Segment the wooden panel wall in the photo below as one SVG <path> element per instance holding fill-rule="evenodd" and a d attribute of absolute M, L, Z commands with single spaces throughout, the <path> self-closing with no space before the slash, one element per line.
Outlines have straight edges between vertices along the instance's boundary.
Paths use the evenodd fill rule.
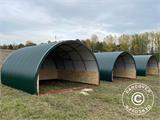
<path fill-rule="evenodd" d="M 48 80 L 59 79 L 72 81 L 85 83 L 98 85 L 99 83 L 99 74 L 98 72 L 88 71 L 82 71 L 66 70 L 62 70 L 58 69 L 60 70 L 46 69 L 42 69 L 41 71 L 40 69 L 39 76 L 39 80 Z"/>

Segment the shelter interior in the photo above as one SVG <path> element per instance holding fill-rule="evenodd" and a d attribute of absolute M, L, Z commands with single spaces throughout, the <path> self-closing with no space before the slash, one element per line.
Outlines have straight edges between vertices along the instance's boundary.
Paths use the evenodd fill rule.
<path fill-rule="evenodd" d="M 112 77 L 113 75 L 113 79 L 116 78 L 120 78 L 118 77 L 123 78 L 128 78 L 135 79 L 136 77 L 136 70 L 135 63 L 132 57 L 128 54 L 121 54 L 117 59 L 114 65 L 113 72 Z"/>
<path fill-rule="evenodd" d="M 147 75 L 158 75 L 158 63 L 155 57 L 152 56 L 149 60 L 147 64 L 147 70 L 146 68 Z"/>
<path fill-rule="evenodd" d="M 36 81 L 43 82 L 46 80 L 65 80 L 77 82 L 92 84 L 97 85 L 99 84 L 99 74 L 97 65 L 96 61 L 94 57 L 91 53 L 87 48 L 80 44 L 74 43 L 70 44 L 63 44 L 57 47 L 50 52 L 42 64 L 40 69 L 39 72 L 38 79 L 40 79 Z"/>

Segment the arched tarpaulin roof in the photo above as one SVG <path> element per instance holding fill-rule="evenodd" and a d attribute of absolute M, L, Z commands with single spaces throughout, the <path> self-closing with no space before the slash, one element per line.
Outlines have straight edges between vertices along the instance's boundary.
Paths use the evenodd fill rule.
<path fill-rule="evenodd" d="M 113 79 L 113 77 L 121 77 L 132 78 L 136 78 L 136 68 L 135 63 L 133 58 L 130 54 L 126 52 L 121 51 L 119 52 L 109 52 L 95 53 L 95 55 L 97 59 L 100 71 L 100 78 L 101 80 L 112 81 Z"/>
<path fill-rule="evenodd" d="M 17 50 L 10 55 L 6 60 L 2 67 L 1 74 L 1 79 L 3 84 L 28 92 L 32 94 L 37 94 L 38 90 L 37 82 L 38 80 L 37 79 L 40 73 L 41 69 L 43 70 L 43 67 L 52 67 L 52 69 L 56 69 L 61 70 L 70 71 L 70 73 L 64 73 L 64 71 L 62 71 L 64 75 L 60 74 L 61 78 L 59 79 L 65 79 L 65 78 L 74 80 L 76 76 L 75 75 L 71 76 L 67 75 L 71 73 L 75 74 L 74 73 L 74 71 L 83 71 L 80 73 L 76 73 L 76 75 L 82 76 L 76 81 L 80 82 L 80 81 L 93 84 L 99 84 L 99 74 L 98 67 L 94 54 L 79 41 L 62 41 L 64 42 L 45 44 L 43 44 L 36 46 L 27 47 Z M 87 77 L 85 76 L 83 77 L 83 73 L 87 72 L 85 71 L 93 71 L 93 74 L 90 75 L 90 78 L 96 74 L 94 79 L 91 79 L 94 81 L 87 81 Z M 54 62 L 48 62 L 51 65 L 47 65 L 47 60 L 48 61 L 50 61 L 50 57 Z"/>
<path fill-rule="evenodd" d="M 158 74 L 158 61 L 154 55 L 137 55 L 133 56 L 135 60 L 136 63 L 137 73 L 138 76 L 146 76 L 147 74 L 154 75 Z"/>

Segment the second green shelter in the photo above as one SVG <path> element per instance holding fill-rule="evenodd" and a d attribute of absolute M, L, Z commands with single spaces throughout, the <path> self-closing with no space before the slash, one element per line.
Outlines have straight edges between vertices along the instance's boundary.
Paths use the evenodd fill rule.
<path fill-rule="evenodd" d="M 100 79 L 103 80 L 109 81 L 113 81 L 114 78 L 128 78 L 135 79 L 136 77 L 136 67 L 134 59 L 129 53 L 121 51 L 122 52 L 107 52 L 95 53 L 96 59 L 97 59 L 100 71 Z"/>

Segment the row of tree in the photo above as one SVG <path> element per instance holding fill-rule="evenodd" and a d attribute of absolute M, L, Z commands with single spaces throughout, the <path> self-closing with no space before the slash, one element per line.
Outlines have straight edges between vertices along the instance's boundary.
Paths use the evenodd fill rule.
<path fill-rule="evenodd" d="M 146 33 L 137 34 L 133 34 L 131 35 L 127 34 L 123 34 L 120 36 L 110 35 L 106 36 L 103 40 L 99 40 L 97 36 L 98 35 L 92 35 L 90 39 L 83 40 L 82 42 L 89 48 L 94 52 L 102 52 L 107 51 L 105 52 L 118 51 L 126 51 L 130 53 L 135 55 L 138 54 L 155 54 L 155 55 L 160 61 L 160 32 L 144 32 Z"/>
<path fill-rule="evenodd" d="M 81 40 L 91 51 L 96 52 L 102 52 L 107 51 L 105 52 L 116 51 L 126 51 L 132 54 L 155 54 L 159 60 L 160 58 L 160 32 L 144 32 L 146 33 L 136 34 L 131 34 L 133 35 L 127 34 L 123 34 L 119 36 L 112 35 L 108 35 L 102 40 L 99 39 L 97 35 L 93 34 L 91 37 L 91 38 L 85 40 Z M 26 43 L 25 44 L 11 45 L 13 44 L 7 45 L 1 45 L 0 48 L 3 49 L 17 49 L 28 46 L 37 45 L 31 41 L 26 41 Z M 48 41 L 48 43 L 50 42 L 52 41 Z"/>
<path fill-rule="evenodd" d="M 21 44 L 11 44 L 7 45 L 3 44 L 5 45 L 0 45 L 0 49 L 5 49 L 14 50 L 25 47 L 30 46 L 35 46 L 37 44 L 32 42 L 32 41 L 29 40 L 24 43 L 26 44 L 19 43 Z"/>
<path fill-rule="evenodd" d="M 160 32 L 144 32 L 146 33 L 136 34 L 131 34 L 133 35 L 127 34 L 123 34 L 119 36 L 111 35 L 107 35 L 103 40 L 99 40 L 96 34 L 92 35 L 90 39 L 82 40 L 83 43 L 94 52 L 102 52 L 107 51 L 105 52 L 118 51 L 126 51 L 130 53 L 135 55 L 138 54 L 155 54 L 158 59 L 160 60 Z"/>

